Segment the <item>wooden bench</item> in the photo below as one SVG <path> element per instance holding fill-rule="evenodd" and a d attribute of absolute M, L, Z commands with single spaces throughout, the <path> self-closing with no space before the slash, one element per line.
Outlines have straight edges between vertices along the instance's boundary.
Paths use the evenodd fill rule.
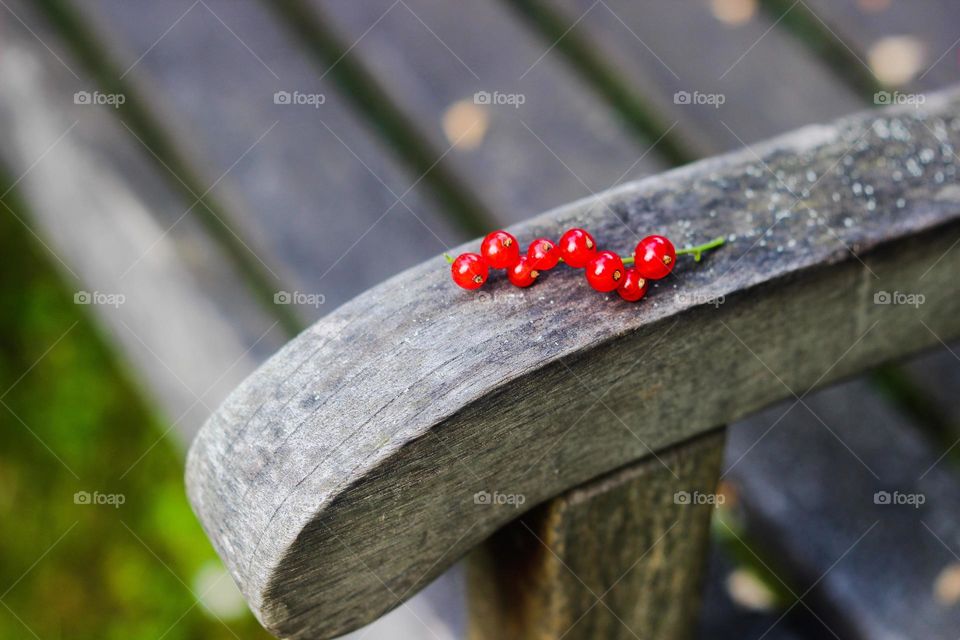
<path fill-rule="evenodd" d="M 599 586 L 631 568 L 647 547 L 670 530 L 679 541 L 658 551 L 677 579 L 638 569 L 607 611 L 661 637 L 680 636 L 693 619 L 685 605 L 698 588 L 695 569 L 705 552 L 709 505 L 672 504 L 676 491 L 713 495 L 723 438 L 703 435 L 782 398 L 802 400 L 811 389 L 960 335 L 951 288 L 960 256 L 951 250 L 959 238 L 960 191 L 951 181 L 929 177 L 954 173 L 953 156 L 941 150 L 960 141 L 960 98 L 950 93 L 930 96 L 924 111 L 903 107 L 800 130 L 759 147 L 691 165 L 577 202 L 511 228 L 524 241 L 581 224 L 624 250 L 651 228 L 688 241 L 727 234 L 729 244 L 699 266 L 683 264 L 638 307 L 591 294 L 574 271 L 550 273 L 537 287 L 518 293 L 495 281 L 485 293 L 466 294 L 450 286 L 444 260 L 436 257 L 360 295 L 296 338 L 236 390 L 195 439 L 188 462 L 188 486 L 195 509 L 261 621 L 281 637 L 326 637 L 352 630 L 390 609 L 529 507 L 540 504 L 540 540 L 552 553 L 527 552 L 519 559 L 493 549 L 489 579 L 511 590 L 497 600 L 506 611 L 480 614 L 480 620 L 507 619 L 491 637 L 518 627 L 557 638 L 593 606 L 578 585 L 556 577 L 558 563 Z M 876 303 L 885 289 L 926 297 L 916 307 Z M 624 629 L 598 620 L 581 637 L 620 637 Z"/>
<path fill-rule="evenodd" d="M 954 141 L 952 97 L 940 97 L 898 116 L 862 115 L 834 126 L 797 129 L 867 108 L 878 90 L 929 91 L 958 80 L 951 28 L 958 9 L 948 0 L 921 0 L 917 8 L 855 1 L 668 3 L 480 0 L 462 8 L 431 0 L 353 4 L 321 0 L 168 2 L 7 0 L 0 63 L 11 90 L 0 96 L 0 128 L 11 133 L 0 158 L 30 210 L 23 217 L 78 289 L 124 293 L 129 303 L 117 308 L 91 307 L 185 444 L 232 389 L 303 329 L 322 318 L 237 390 L 194 446 L 191 490 L 208 530 L 260 618 L 286 634 L 334 633 L 354 627 L 403 602 L 399 612 L 364 633 L 454 636 L 678 637 L 692 631 L 712 509 L 674 503 L 674 493 L 714 497 L 718 475 L 742 525 L 713 516 L 713 527 L 768 565 L 793 599 L 787 612 L 747 616 L 725 596 L 726 569 L 709 578 L 701 637 L 744 637 L 756 623 L 766 638 L 831 634 L 935 636 L 959 622 L 930 587 L 955 559 L 960 528 L 949 513 L 957 483 L 949 464 L 957 437 L 957 359 L 946 345 L 953 337 Z M 548 208 L 554 211 L 515 228 L 523 240 L 577 222 L 624 252 L 647 230 L 664 230 L 684 242 L 728 235 L 729 245 L 696 268 L 687 265 L 636 307 L 588 294 L 573 274 L 557 272 L 522 294 L 495 281 L 474 298 L 451 288 L 438 253 L 498 225 L 516 224 Z M 923 45 L 923 65 L 886 87 L 878 79 L 877 46 Z M 931 500 L 920 511 L 886 510 L 871 501 L 874 491 L 921 492 Z M 835 390 L 806 392 L 931 345 L 938 349 Z M 609 187 L 792 130 L 788 137 L 616 188 Z M 907 547 L 917 561 L 912 566 L 870 563 L 857 555 Z M 881 291 L 925 294 L 920 308 L 870 304 Z M 120 109 L 74 103 L 76 91 L 124 94 Z M 283 91 L 325 96 L 321 109 L 278 104 L 272 96 Z M 724 94 L 723 107 L 674 104 L 682 90 Z M 483 91 L 524 95 L 523 108 L 474 104 Z M 470 550 L 468 571 L 457 564 L 419 598 L 413 593 Z M 317 305 L 274 304 L 283 291 L 310 294 Z M 823 470 L 839 470 L 830 480 L 848 491 L 824 491 Z M 362 426 L 335 455 L 330 440 Z M 796 610 L 813 617 L 814 632 L 797 627 Z M 888 164 L 915 159 L 895 180 Z M 469 621 L 457 595 L 469 583 Z M 482 505 L 486 494 L 523 505 Z M 869 585 L 905 580 L 901 593 Z M 714 535 L 710 566 L 722 564 Z"/>

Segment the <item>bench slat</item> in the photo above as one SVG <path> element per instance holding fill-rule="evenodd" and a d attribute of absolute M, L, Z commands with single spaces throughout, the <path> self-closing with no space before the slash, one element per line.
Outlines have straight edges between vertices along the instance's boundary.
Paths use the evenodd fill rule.
<path fill-rule="evenodd" d="M 816 15 L 815 20 L 824 22 L 833 35 L 841 40 L 842 46 L 851 49 L 862 64 L 877 70 L 896 71 L 892 76 L 881 72 L 880 82 L 888 86 L 921 91 L 934 90 L 960 80 L 957 55 L 958 37 L 957 26 L 960 22 L 960 5 L 950 0 L 914 0 L 910 2 L 883 2 L 867 3 L 854 0 L 808 0 L 807 5 Z M 919 49 L 918 65 L 912 64 L 913 48 Z M 902 81 L 893 81 L 900 74 L 900 70 L 908 70 Z"/>
<path fill-rule="evenodd" d="M 863 380 L 850 382 L 811 395 L 803 401 L 809 406 L 776 406 L 730 429 L 726 477 L 735 486 L 759 552 L 777 559 L 778 570 L 800 595 L 810 590 L 804 599 L 840 637 L 887 638 L 951 637 L 960 622 L 960 613 L 944 584 L 938 588 L 938 580 L 959 566 L 960 532 L 955 516 L 960 493 L 954 466 L 936 463 L 940 451 L 925 440 L 909 421 L 886 405 Z M 944 295 L 956 296 L 956 291 L 943 290 Z"/>
<path fill-rule="evenodd" d="M 447 157 L 502 220 L 515 223 L 548 209 L 664 168 L 655 150 L 637 142 L 617 118 L 562 61 L 552 56 L 542 57 L 548 45 L 537 40 L 499 0 L 477 0 L 464 6 L 438 0 L 375 0 L 361 3 L 309 0 L 317 13 L 353 45 L 349 54 L 358 57 L 435 146 L 447 150 L 462 132 L 461 145 L 453 148 Z M 475 105 L 475 93 L 486 92 L 492 100 L 522 97 L 523 104 Z M 458 112 L 464 124 L 445 132 L 445 126 Z M 471 145 L 471 137 L 483 131 L 482 137 Z"/>
<path fill-rule="evenodd" d="M 583 37 L 586 46 L 614 69 L 617 77 L 634 95 L 656 107 L 670 123 L 676 122 L 674 132 L 698 158 L 737 148 L 807 124 L 827 121 L 859 109 L 861 104 L 854 93 L 831 74 L 802 45 L 774 25 L 763 12 L 755 11 L 750 19 L 736 26 L 724 24 L 711 13 L 706 2 L 636 2 L 629 0 L 608 0 L 597 4 L 589 0 L 562 0 L 558 2 L 518 0 L 517 4 L 538 11 L 557 11 L 569 29 L 568 37 Z M 693 101 L 715 94 L 723 95 L 723 104 L 677 104 L 676 92 L 687 92 Z M 555 49 L 549 56 L 559 56 Z"/>
<path fill-rule="evenodd" d="M 20 180 L 15 186 L 33 217 L 24 221 L 51 250 L 51 261 L 61 268 L 66 283 L 78 293 L 89 292 L 92 311 L 170 420 L 171 429 L 185 447 L 210 412 L 265 358 L 281 346 L 286 337 L 251 296 L 243 280 L 220 249 L 202 231 L 194 218 L 184 215 L 191 203 L 180 197 L 144 156 L 141 147 L 115 117 L 115 109 L 108 105 L 74 104 L 75 91 L 94 92 L 96 86 L 29 4 L 11 0 L 6 7 L 18 17 L 0 23 L 0 64 L 7 89 L 0 96 L 0 127 L 6 141 L 0 152 L 5 167 Z M 116 306 L 93 293 L 123 297 Z"/>
<path fill-rule="evenodd" d="M 141 86 L 177 142 L 195 161 L 208 186 L 229 170 L 211 193 L 228 204 L 235 217 L 228 225 L 277 276 L 278 288 L 325 296 L 322 306 L 298 305 L 297 310 L 304 320 L 312 320 L 362 290 L 464 238 L 461 232 L 437 209 L 388 151 L 356 117 L 329 78 L 319 79 L 306 54 L 261 3 L 252 1 L 166 2 L 99 0 L 75 3 L 76 9 L 97 26 L 121 67 L 129 70 L 125 80 Z M 325 101 L 318 109 L 308 104 L 275 104 L 277 91 L 306 95 L 323 94 Z"/>

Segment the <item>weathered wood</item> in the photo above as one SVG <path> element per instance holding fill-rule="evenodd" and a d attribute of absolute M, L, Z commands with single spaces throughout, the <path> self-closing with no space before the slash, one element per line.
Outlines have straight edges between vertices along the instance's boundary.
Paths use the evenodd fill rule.
<path fill-rule="evenodd" d="M 350 53 L 363 63 L 438 149 L 453 147 L 445 159 L 458 169 L 503 220 L 514 223 L 553 207 L 666 168 L 657 158 L 657 151 L 635 141 L 614 113 L 565 65 L 554 56 L 542 57 L 546 47 L 498 0 L 477 0 L 463 5 L 439 0 L 371 0 L 361 3 L 345 3 L 334 0 L 308 0 L 320 19 L 331 24 L 352 47 Z M 483 95 L 490 95 L 490 104 L 483 104 Z M 459 118 L 460 126 L 450 126 Z"/>
<path fill-rule="evenodd" d="M 1 10 L 9 17 L 0 23 L 0 69 L 6 89 L 0 95 L 0 130 L 3 134 L 0 159 L 18 181 L 16 188 L 29 205 L 31 218 L 22 220 L 43 241 L 51 260 L 77 294 L 88 293 L 89 308 L 171 423 L 171 429 L 185 448 L 211 410 L 268 355 L 280 347 L 286 338 L 250 295 L 243 280 L 217 246 L 199 228 L 195 218 L 185 214 L 191 203 L 180 198 L 144 157 L 142 147 L 116 119 L 114 106 L 76 103 L 75 92 L 95 92 L 96 86 L 75 62 L 29 3 L 9 0 Z M 15 215 L 1 205 L 0 215 Z"/>
<path fill-rule="evenodd" d="M 871 101 L 872 94 L 860 98 L 825 66 L 816 63 L 800 42 L 778 29 L 766 33 L 777 16 L 760 11 L 738 26 L 721 25 L 710 13 L 707 3 L 643 3 L 609 0 L 603 5 L 568 0 L 543 5 L 566 9 L 570 24 L 580 17 L 571 35 L 582 35 L 618 69 L 620 77 L 640 95 L 662 92 L 666 102 L 674 89 L 724 96 L 723 105 L 678 105 L 672 107 L 681 135 L 693 131 L 701 149 L 750 143 L 762 133 L 800 125 L 825 113 L 840 113 Z M 913 33 L 915 42 L 930 55 L 919 74 L 939 55 L 956 45 L 957 32 L 944 41 L 945 32 L 955 30 L 956 20 L 946 19 L 948 13 L 958 13 L 957 3 L 890 3 L 886 10 L 872 13 L 853 7 L 858 2 L 825 0 L 819 4 L 838 15 L 833 24 L 840 32 L 860 31 L 863 59 L 881 37 Z M 928 394 L 957 398 L 958 361 L 947 351 L 928 356 L 923 364 L 905 367 L 911 377 Z M 786 493 L 763 468 L 761 459 L 757 482 L 750 482 L 745 500 L 772 505 L 783 503 Z M 933 88 L 958 71 L 953 51 L 935 69 L 910 87 Z M 944 449 L 954 444 L 959 435 L 956 406 L 940 415 L 955 416 L 952 420 L 938 420 Z M 890 410 L 891 406 L 864 386 L 846 387 L 851 405 L 880 402 Z M 802 483 L 787 495 L 801 506 L 819 497 L 815 482 Z M 798 437 L 780 446 L 780 457 L 817 455 Z M 906 610 L 915 599 L 918 609 L 925 605 L 930 591 L 913 589 L 899 596 Z M 734 637 L 759 637 L 773 624 L 775 617 L 759 628 L 731 629 Z M 836 537 L 836 530 L 806 528 L 799 537 Z M 816 419 L 801 409 L 795 420 L 806 419 L 810 430 L 823 429 Z M 781 518 L 789 527 L 793 521 L 787 509 L 764 514 L 767 519 Z M 868 511 L 870 504 L 844 503 L 843 511 L 858 514 Z M 874 589 L 865 576 L 851 587 L 869 593 Z M 751 475 L 752 456 L 747 456 L 738 472 Z M 771 555 L 774 559 L 788 551 L 773 542 Z M 813 571 L 830 559 L 813 557 Z M 824 630 L 814 616 L 810 616 L 818 634 Z M 952 455 L 960 453 L 960 446 L 953 446 Z M 922 426 L 918 422 L 903 428 Z M 852 583 L 856 576 L 845 575 Z M 841 618 L 845 612 L 833 610 Z"/>
<path fill-rule="evenodd" d="M 470 555 L 470 639 L 551 639 L 688 638 L 695 627 L 709 530 L 725 437 L 722 430 L 679 445 L 580 486 L 542 504 L 499 531 Z M 477 508 L 510 509 L 509 505 L 489 504 Z"/>
<path fill-rule="evenodd" d="M 456 291 L 441 257 L 398 275 L 346 304 L 290 343 L 235 392 L 199 434 L 188 460 L 189 495 L 205 527 L 261 621 L 279 635 L 299 637 L 341 634 L 392 608 L 513 516 L 508 513 L 473 509 L 473 494 L 491 485 L 509 486 L 534 505 L 592 478 L 743 415 L 801 389 L 851 375 L 879 361 L 931 345 L 936 338 L 917 329 L 921 320 L 946 339 L 960 334 L 956 297 L 940 295 L 960 264 L 960 253 L 949 250 L 960 235 L 960 191 L 950 184 L 956 173 L 952 148 L 960 141 L 960 97 L 930 96 L 924 110 L 901 109 L 852 117 L 832 126 L 811 127 L 746 151 L 666 173 L 554 211 L 513 229 L 524 240 L 582 224 L 615 249 L 627 251 L 638 234 L 656 230 L 683 242 L 729 233 L 729 245 L 699 265 L 684 264 L 638 306 L 590 293 L 575 271 L 557 270 L 527 292 L 508 291 L 496 277 L 482 293 Z M 923 292 L 927 302 L 918 309 L 873 303 L 878 288 Z M 766 367 L 791 364 L 778 380 Z M 759 357 L 744 357 L 741 338 Z"/>
<path fill-rule="evenodd" d="M 940 453 L 909 421 L 888 406 L 863 380 L 850 382 L 808 396 L 800 406 L 776 406 L 731 428 L 725 478 L 739 489 L 740 502 L 758 552 L 776 558 L 780 574 L 837 635 L 844 638 L 883 639 L 953 637 L 960 621 L 960 612 L 947 584 L 937 585 L 958 562 L 960 531 L 955 514 L 960 495 L 955 466 L 935 463 Z M 956 297 L 956 287 L 943 293 Z"/>
<path fill-rule="evenodd" d="M 328 76 L 321 79 L 298 41 L 290 36 L 261 2 L 216 0 L 196 4 L 189 0 L 166 2 L 100 0 L 74 3 L 75 9 L 95 25 L 104 43 L 126 74 L 124 79 L 147 96 L 184 156 L 189 157 L 213 195 L 228 204 L 234 217 L 225 223 L 251 248 L 251 259 L 268 264 L 284 290 L 313 296 L 295 308 L 301 318 L 311 321 L 368 287 L 466 237 L 424 194 L 423 182 L 403 168 L 353 111 Z M 322 95 L 323 104 L 302 102 Z M 274 97 L 279 92 L 288 92 L 290 101 Z"/>
<path fill-rule="evenodd" d="M 839 39 L 842 47 L 853 52 L 853 63 L 867 68 L 861 70 L 870 73 L 886 66 L 892 66 L 905 71 L 903 82 L 888 82 L 882 72 L 879 80 L 892 88 L 901 87 L 906 90 L 928 91 L 937 89 L 960 80 L 957 56 L 958 37 L 957 25 L 960 21 L 960 5 L 952 0 L 927 0 L 868 2 L 853 0 L 805 0 L 805 4 L 798 7 L 815 13 L 814 21 L 825 25 L 831 37 Z M 787 7 L 789 3 L 776 3 L 778 13 Z M 911 64 L 915 48 L 918 65 Z M 889 47 L 890 42 L 900 46 Z"/>
<path fill-rule="evenodd" d="M 811 123 L 839 117 L 860 108 L 856 95 L 825 68 L 797 41 L 775 27 L 766 14 L 754 7 L 751 15 L 736 25 L 724 24 L 711 13 L 709 2 L 638 2 L 631 0 L 607 0 L 599 4 L 589 0 L 517 0 L 516 4 L 534 13 L 545 12 L 558 15 L 567 32 L 544 61 L 559 55 L 567 38 L 582 38 L 585 47 L 603 59 L 627 91 L 658 110 L 672 130 L 698 158 L 739 147 Z M 683 92 L 690 97 L 690 103 L 682 103 Z"/>

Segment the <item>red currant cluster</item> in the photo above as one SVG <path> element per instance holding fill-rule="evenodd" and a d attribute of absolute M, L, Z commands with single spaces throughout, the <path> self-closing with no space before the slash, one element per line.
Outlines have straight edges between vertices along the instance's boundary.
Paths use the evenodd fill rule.
<path fill-rule="evenodd" d="M 593 237 L 584 229 L 572 228 L 565 232 L 557 244 L 546 238 L 539 238 L 530 243 L 525 255 L 521 255 L 516 237 L 500 229 L 489 234 L 482 240 L 480 253 L 463 253 L 455 259 L 445 256 L 450 263 L 454 282 L 464 289 L 475 290 L 486 282 L 490 269 L 505 269 L 510 282 L 519 287 L 527 287 L 534 283 L 540 273 L 553 268 L 561 261 L 574 268 L 584 268 L 587 281 L 592 288 L 601 292 L 617 291 L 623 299 L 632 302 L 641 299 L 647 291 L 649 280 L 656 280 L 666 277 L 673 269 L 677 255 L 692 254 L 697 262 L 703 252 L 722 245 L 724 241 L 722 237 L 696 247 L 677 250 L 667 238 L 657 235 L 647 236 L 638 243 L 633 256 L 623 259 L 612 251 L 599 251 Z"/>

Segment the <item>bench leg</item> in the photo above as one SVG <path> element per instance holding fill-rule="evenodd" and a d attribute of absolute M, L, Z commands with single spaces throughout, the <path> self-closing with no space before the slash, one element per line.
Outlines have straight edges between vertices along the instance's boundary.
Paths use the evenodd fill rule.
<path fill-rule="evenodd" d="M 469 636 L 470 640 L 649 639 L 682 639 L 691 637 L 696 623 L 702 577 L 709 540 L 709 527 L 724 442 L 724 430 L 718 430 L 580 486 L 535 508 L 494 535 L 470 555 L 468 566 L 469 602 Z"/>

